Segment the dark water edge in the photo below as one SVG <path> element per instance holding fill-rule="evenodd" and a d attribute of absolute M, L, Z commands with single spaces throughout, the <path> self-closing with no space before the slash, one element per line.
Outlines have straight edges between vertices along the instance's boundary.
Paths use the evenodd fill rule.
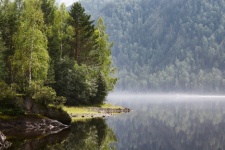
<path fill-rule="evenodd" d="M 27 133 L 23 134 L 19 135 L 7 136 L 7 141 L 11 142 L 12 144 L 10 148 L 8 149 L 13 150 L 36 150 L 47 149 L 51 147 L 53 145 L 57 145 L 63 142 L 68 136 L 70 132 L 70 129 L 65 129 L 58 133 L 54 134 L 47 135 L 35 136 L 36 135 L 32 133 L 26 134 Z"/>
<path fill-rule="evenodd" d="M 62 131 L 54 134 L 50 134 L 36 135 L 35 132 L 23 133 L 18 133 L 15 129 L 15 131 L 11 130 L 6 132 L 2 131 L 5 135 L 7 138 L 7 142 L 11 143 L 11 146 L 6 150 L 61 150 L 68 149 L 66 150 L 71 150 L 76 149 L 76 150 L 107 149 L 113 149 L 113 146 L 110 146 L 110 143 L 115 142 L 116 138 L 113 131 L 107 125 L 104 119 L 100 118 L 93 118 L 95 119 L 91 119 L 83 121 L 79 121 L 73 122 L 70 126 L 70 128 L 62 130 Z M 2 150 L 5 148 L 1 147 L 0 148 Z"/>

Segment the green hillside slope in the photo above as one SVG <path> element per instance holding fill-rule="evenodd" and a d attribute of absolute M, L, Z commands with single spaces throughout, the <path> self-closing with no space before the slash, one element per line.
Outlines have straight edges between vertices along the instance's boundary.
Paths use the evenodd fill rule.
<path fill-rule="evenodd" d="M 105 21 L 110 39 L 115 43 L 112 51 L 114 62 L 118 68 L 118 77 L 117 90 L 153 92 L 159 91 L 178 92 L 204 92 L 217 93 L 225 91 L 225 8 L 225 1 L 221 0 L 214 1 L 210 0 L 145 0 L 82 0 L 81 2 L 87 12 L 92 14 L 96 18 L 102 16 Z"/>

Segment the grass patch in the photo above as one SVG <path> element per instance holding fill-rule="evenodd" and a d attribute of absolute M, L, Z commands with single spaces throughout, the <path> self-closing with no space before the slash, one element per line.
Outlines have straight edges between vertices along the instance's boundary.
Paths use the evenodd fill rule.
<path fill-rule="evenodd" d="M 76 106 L 78 107 L 69 107 L 65 106 L 64 105 L 63 110 L 70 114 L 77 114 L 92 113 L 97 113 L 93 111 L 91 111 L 88 109 L 91 107 L 78 106 L 80 107 Z"/>
<path fill-rule="evenodd" d="M 91 119 L 94 119 L 92 118 L 83 118 L 79 117 L 77 118 L 72 118 L 72 122 L 82 121 L 85 122 Z"/>
<path fill-rule="evenodd" d="M 0 114 L 0 119 L 9 120 L 9 119 L 13 119 L 18 118 L 16 116 L 12 116 Z"/>
<path fill-rule="evenodd" d="M 93 108 L 98 107 L 98 108 L 102 108 L 107 109 L 105 108 L 114 109 L 124 109 L 124 108 L 120 106 L 116 106 L 111 104 L 106 103 L 106 104 L 99 105 L 85 106 L 63 106 L 62 109 L 68 113 L 68 114 L 72 116 L 72 122 L 81 121 L 86 121 L 93 118 L 93 117 L 96 118 L 94 117 L 99 117 L 99 113 L 101 117 L 101 115 L 103 115 L 95 110 L 93 110 Z M 116 114 L 118 113 L 113 113 Z"/>
<path fill-rule="evenodd" d="M 120 109 L 124 108 L 120 106 L 116 106 L 111 104 L 106 103 L 101 105 L 87 106 L 72 106 L 74 107 L 63 106 L 63 111 L 64 109 L 67 113 L 72 114 L 94 114 L 99 113 L 94 111 L 89 110 L 94 107 L 106 108 L 115 109 L 122 108 Z"/>
<path fill-rule="evenodd" d="M 105 108 L 117 109 L 121 108 L 119 109 L 123 109 L 123 107 L 114 105 L 107 103 L 101 105 L 98 107 Z"/>

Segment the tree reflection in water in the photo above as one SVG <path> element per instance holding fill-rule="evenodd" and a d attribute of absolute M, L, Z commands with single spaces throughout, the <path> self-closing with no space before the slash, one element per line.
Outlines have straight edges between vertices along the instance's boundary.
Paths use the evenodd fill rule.
<path fill-rule="evenodd" d="M 59 133 L 46 136 L 37 137 L 33 137 L 31 136 L 27 137 L 20 135 L 23 137 L 13 137 L 13 135 L 10 135 L 10 137 L 7 137 L 10 142 L 12 142 L 12 147 L 11 145 L 10 149 L 23 150 L 41 150 L 39 149 L 48 150 L 101 150 L 114 149 L 114 148 L 110 143 L 116 142 L 116 138 L 114 132 L 107 125 L 104 119 L 100 118 L 96 118 L 92 119 L 83 121 L 77 121 L 71 124 L 71 125 L 70 129 L 64 130 Z"/>
<path fill-rule="evenodd" d="M 194 99 L 185 101 L 181 100 L 176 101 L 170 100 L 166 97 L 164 100 L 156 99 L 155 101 L 151 99 L 137 99 L 133 100 L 131 99 L 116 103 L 118 105 L 122 105 L 134 109 L 131 113 L 118 117 L 107 120 L 108 125 L 113 128 L 117 138 L 119 138 L 115 148 L 124 150 L 129 149 L 168 150 L 197 150 L 201 149 L 208 150 L 216 150 L 225 149 L 225 101 L 213 99 L 204 100 Z"/>
<path fill-rule="evenodd" d="M 68 149 L 75 149 L 76 147 L 76 150 L 99 150 L 103 149 L 105 150 L 109 149 L 113 149 L 113 147 L 110 147 L 110 143 L 115 142 L 117 140 L 114 133 L 107 125 L 104 119 L 100 118 L 97 118 L 93 119 L 85 121 L 79 121 L 72 123 L 71 128 L 71 132 L 68 138 L 64 143 L 65 147 Z"/>

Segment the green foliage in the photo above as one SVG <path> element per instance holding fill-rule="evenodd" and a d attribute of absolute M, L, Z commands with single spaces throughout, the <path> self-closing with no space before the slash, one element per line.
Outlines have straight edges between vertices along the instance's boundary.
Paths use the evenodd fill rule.
<path fill-rule="evenodd" d="M 101 73 L 98 74 L 97 83 L 97 92 L 93 98 L 90 99 L 92 100 L 91 103 L 94 104 L 102 104 L 106 99 L 107 93 L 108 95 L 107 82 L 103 74 Z"/>
<path fill-rule="evenodd" d="M 9 87 L 4 81 L 0 81 L 0 104 L 1 104 L 0 108 L 11 109 L 17 109 L 22 107 L 23 105 L 22 97 L 21 97 L 16 93 L 16 89 Z"/>
<path fill-rule="evenodd" d="M 105 27 L 102 20 L 97 28 L 95 28 L 91 16 L 86 14 L 84 9 L 80 3 L 74 3 L 69 13 L 63 3 L 59 8 L 55 3 L 55 0 L 16 0 L 12 1 L 6 0 L 2 0 L 0 4 L 0 80 L 5 81 L 0 84 L 4 89 L 0 96 L 2 103 L 7 106 L 14 105 L 23 108 L 21 100 L 26 100 L 45 106 L 59 107 L 65 103 L 67 98 L 69 104 L 82 104 L 101 103 L 106 95 L 113 87 L 115 83 L 110 81 L 115 80 L 110 76 L 111 72 L 111 51 L 112 44 L 108 42 L 108 36 L 105 32 Z M 95 103 L 94 100 L 98 93 L 100 98 Z M 102 76 L 99 78 L 97 72 L 102 72 Z M 16 90 L 13 89 L 13 85 L 17 86 Z M 105 94 L 99 92 L 104 90 Z"/>
<path fill-rule="evenodd" d="M 5 52 L 6 49 L 1 37 L 1 31 L 0 33 L 0 80 L 2 80 L 6 78 L 6 68 L 4 60 Z"/>
<path fill-rule="evenodd" d="M 103 102 L 109 90 L 112 90 L 115 84 L 116 79 L 110 76 L 115 68 L 111 69 L 111 51 L 112 43 L 108 43 L 108 36 L 105 32 L 105 27 L 102 19 L 99 19 L 98 27 L 94 28 L 93 21 L 90 21 L 90 15 L 86 14 L 84 9 L 80 3 L 75 3 L 71 6 L 69 22 L 70 28 L 73 33 L 71 37 L 70 51 L 65 51 L 60 53 L 60 59 L 56 61 L 55 68 L 55 82 L 54 89 L 56 89 L 58 95 L 67 97 L 67 105 L 82 104 L 94 104 Z M 98 72 L 102 72 L 99 77 Z"/>
<path fill-rule="evenodd" d="M 95 33 L 98 38 L 97 39 L 98 46 L 98 50 L 96 54 L 94 54 L 98 56 L 98 62 L 99 70 L 103 73 L 101 73 L 102 75 L 100 76 L 104 76 L 106 84 L 106 88 L 108 91 L 113 90 L 114 86 L 116 83 L 117 79 L 111 76 L 115 73 L 115 68 L 111 67 L 112 63 L 111 54 L 111 49 L 113 45 L 114 44 L 109 42 L 108 34 L 105 33 L 106 28 L 105 26 L 102 18 L 99 18 L 97 23 Z"/>
<path fill-rule="evenodd" d="M 55 17 L 55 12 L 57 9 L 56 5 L 55 4 L 55 0 L 40 0 L 42 1 L 41 6 L 42 11 L 44 16 L 43 16 L 45 24 L 47 27 L 47 28 L 51 28 L 51 27 L 53 24 Z"/>
<path fill-rule="evenodd" d="M 37 80 L 42 80 L 46 79 L 48 71 L 49 65 L 49 56 L 47 50 L 47 40 L 42 30 L 43 26 L 43 14 L 40 7 L 41 7 L 41 2 L 39 1 L 26 0 L 24 4 L 25 5 L 21 15 L 21 23 L 18 30 L 14 36 L 14 41 L 16 46 L 16 50 L 13 59 L 13 67 L 16 81 L 22 86 L 26 86 L 22 88 L 24 88 L 31 83 L 32 80 L 36 81 Z"/>
<path fill-rule="evenodd" d="M 48 51 L 51 58 L 55 62 L 54 64 L 61 58 L 62 58 L 67 55 L 70 48 L 70 44 L 69 41 L 71 40 L 73 31 L 72 32 L 71 25 L 70 27 L 67 23 L 68 17 L 69 19 L 69 14 L 64 4 L 62 4 L 54 13 L 54 19 L 52 25 L 51 23 L 51 28 L 49 28 L 47 36 L 48 38 Z"/>
<path fill-rule="evenodd" d="M 69 57 L 74 59 L 79 65 L 83 64 L 90 65 L 95 65 L 96 61 L 95 63 L 96 58 L 92 56 L 90 56 L 90 52 L 95 51 L 96 49 L 96 38 L 94 32 L 94 27 L 93 22 L 95 21 L 90 20 L 91 16 L 86 14 L 85 11 L 85 10 L 81 5 L 80 3 L 76 2 L 71 6 L 69 13 L 70 15 L 69 23 L 73 28 L 73 37 L 71 41 L 71 49 L 69 53 Z"/>
<path fill-rule="evenodd" d="M 89 104 L 90 102 L 90 97 L 91 97 L 96 94 L 96 84 L 94 76 L 95 75 L 95 71 L 91 69 L 91 68 L 84 65 L 81 66 L 76 63 L 75 64 L 67 59 L 64 59 L 59 62 L 58 67 L 59 70 L 56 70 L 56 83 L 55 88 L 57 92 L 57 94 L 61 96 L 64 96 L 68 99 L 67 104 Z"/>
<path fill-rule="evenodd" d="M 66 102 L 66 98 L 61 96 L 57 96 L 55 90 L 50 87 L 42 85 L 44 84 L 40 82 L 32 82 L 29 88 L 27 89 L 26 94 L 27 96 L 33 100 L 38 104 L 42 105 L 43 106 L 49 106 L 60 107 Z"/>
<path fill-rule="evenodd" d="M 13 36 L 18 29 L 19 25 L 19 19 L 21 8 L 21 4 L 20 0 L 16 0 L 13 2 L 9 0 L 2 0 L 0 3 L 0 31 L 3 43 L 5 48 L 3 57 L 2 55 L 1 57 L 1 61 L 4 61 L 5 68 L 4 73 L 5 75 L 4 80 L 8 83 L 13 83 L 13 79 L 12 62 L 12 56 L 14 55 L 15 49 L 14 43 L 12 42 L 13 40 Z M 3 48 L 1 44 L 1 48 Z M 1 54 L 2 52 L 2 51 L 0 52 Z"/>

